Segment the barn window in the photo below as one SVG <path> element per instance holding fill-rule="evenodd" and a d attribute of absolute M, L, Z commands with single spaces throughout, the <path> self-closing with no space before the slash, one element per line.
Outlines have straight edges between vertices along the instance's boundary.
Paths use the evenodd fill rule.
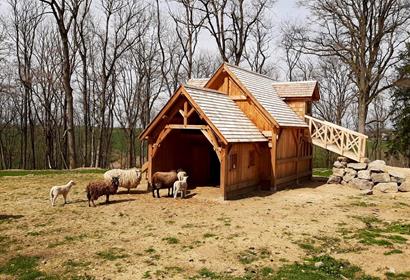
<path fill-rule="evenodd" d="M 255 166 L 256 156 L 255 150 L 251 150 L 250 152 L 249 150 L 249 160 L 248 167 L 250 167 Z"/>
<path fill-rule="evenodd" d="M 237 167 L 237 154 L 234 154 L 230 155 L 230 170 L 235 170 Z"/>

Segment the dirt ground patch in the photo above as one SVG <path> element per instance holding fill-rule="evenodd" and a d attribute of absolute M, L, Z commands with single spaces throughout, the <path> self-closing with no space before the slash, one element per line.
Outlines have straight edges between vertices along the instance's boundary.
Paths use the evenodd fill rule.
<path fill-rule="evenodd" d="M 151 194 L 143 192 L 144 186 L 130 194 L 122 192 L 112 197 L 112 204 L 97 204 L 96 208 L 89 208 L 85 199 L 84 189 L 87 182 L 94 178 L 100 178 L 101 174 L 57 174 L 43 176 L 1 177 L 0 185 L 0 268 L 15 258 L 21 256 L 38 257 L 38 270 L 54 277 L 68 279 L 187 279 L 205 270 L 228 275 L 242 275 L 252 269 L 268 268 L 275 271 L 288 264 L 299 262 L 310 256 L 329 255 L 336 259 L 346 260 L 362 269 L 369 275 L 386 278 L 386 272 L 405 273 L 410 271 L 410 229 L 410 193 L 380 194 L 364 197 L 356 190 L 346 186 L 310 183 L 296 189 L 282 191 L 275 193 L 259 192 L 254 196 L 232 201 L 221 201 L 218 190 L 209 186 L 194 189 L 190 198 L 182 200 L 165 197 L 154 199 Z M 58 199 L 56 208 L 50 206 L 48 192 L 52 185 L 65 183 L 72 179 L 78 182 L 69 195 L 69 204 L 62 206 L 62 197 Z M 0 279 L 11 277 L 0 273 Z M 161 195 L 166 196 L 166 190 L 162 190 Z M 100 198 L 99 203 L 105 200 Z"/>

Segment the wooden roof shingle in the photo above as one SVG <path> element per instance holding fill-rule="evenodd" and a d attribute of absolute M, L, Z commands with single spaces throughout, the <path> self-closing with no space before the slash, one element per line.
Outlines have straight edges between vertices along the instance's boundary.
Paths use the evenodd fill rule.
<path fill-rule="evenodd" d="M 260 104 L 275 120 L 280 126 L 289 127 L 289 126 L 298 127 L 307 127 L 307 124 L 285 103 L 272 86 L 275 82 L 274 80 L 266 76 L 229 64 L 225 64 L 227 67 Z"/>
<path fill-rule="evenodd" d="M 283 98 L 287 98 L 300 97 L 302 98 L 307 97 L 312 97 L 315 91 L 315 89 L 317 85 L 317 81 L 297 81 L 295 82 L 274 82 L 272 85 L 274 89 L 279 96 Z"/>
<path fill-rule="evenodd" d="M 185 90 L 202 111 L 228 142 L 263 142 L 268 141 L 250 119 L 248 119 L 235 102 L 227 95 L 223 93 L 208 89 L 186 85 Z"/>
<path fill-rule="evenodd" d="M 207 82 L 210 79 L 208 78 L 192 78 L 187 81 L 187 85 L 189 86 L 204 87 Z"/>

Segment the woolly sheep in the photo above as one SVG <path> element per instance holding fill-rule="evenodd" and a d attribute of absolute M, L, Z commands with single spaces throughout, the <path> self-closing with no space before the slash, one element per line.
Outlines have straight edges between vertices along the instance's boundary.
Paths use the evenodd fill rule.
<path fill-rule="evenodd" d="M 87 185 L 86 190 L 86 191 L 88 202 L 89 207 L 91 207 L 90 202 L 91 201 L 94 207 L 96 206 L 93 200 L 97 200 L 100 196 L 106 195 L 106 204 L 110 203 L 109 202 L 109 195 L 114 195 L 112 194 L 118 193 L 117 192 L 119 185 L 119 177 L 112 177 L 111 182 L 103 181 L 97 181 L 91 182 Z"/>
<path fill-rule="evenodd" d="M 187 182 L 188 176 L 183 176 L 181 179 L 183 180 L 178 180 L 174 182 L 173 187 L 174 198 L 176 199 L 177 196 L 179 191 L 181 191 L 181 198 L 184 198 L 186 195 L 186 193 L 188 186 Z"/>
<path fill-rule="evenodd" d="M 63 196 L 65 205 L 67 203 L 66 199 L 69 191 L 70 191 L 71 187 L 75 185 L 76 184 L 75 182 L 71 180 L 66 185 L 58 186 L 53 186 L 50 190 L 50 197 L 51 205 L 54 206 L 57 198 L 60 194 Z"/>
<path fill-rule="evenodd" d="M 141 171 L 138 169 L 135 168 L 131 169 L 126 169 L 128 170 L 120 169 L 113 169 L 108 171 L 104 173 L 104 178 L 107 182 L 111 182 L 112 178 L 112 177 L 117 176 L 115 177 L 120 177 L 120 187 L 128 189 L 128 193 L 129 193 L 131 188 L 137 188 L 141 180 Z"/>

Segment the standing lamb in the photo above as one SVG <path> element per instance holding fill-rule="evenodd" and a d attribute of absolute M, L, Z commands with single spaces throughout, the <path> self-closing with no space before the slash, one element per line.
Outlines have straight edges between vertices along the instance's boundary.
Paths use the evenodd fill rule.
<path fill-rule="evenodd" d="M 173 187 L 174 198 L 176 199 L 177 196 L 179 191 L 181 191 L 181 198 L 184 198 L 186 195 L 186 193 L 188 186 L 187 182 L 188 176 L 183 176 L 181 181 L 178 177 L 178 180 L 174 182 Z"/>
<path fill-rule="evenodd" d="M 71 180 L 66 185 L 58 186 L 53 186 L 50 190 L 50 197 L 51 205 L 54 206 L 57 198 L 59 194 L 63 195 L 65 205 L 67 203 L 66 199 L 69 191 L 70 191 L 71 187 L 75 185 L 75 182 Z"/>
<path fill-rule="evenodd" d="M 140 169 L 132 168 L 134 169 L 126 169 L 128 170 L 120 169 L 113 169 L 108 171 L 104 173 L 104 178 L 107 182 L 111 182 L 113 176 L 114 177 L 120 177 L 120 187 L 128 189 L 128 193 L 130 193 L 130 189 L 133 188 L 137 188 L 141 180 L 141 173 Z"/>
<path fill-rule="evenodd" d="M 91 182 L 87 185 L 86 190 L 89 207 L 91 207 L 90 202 L 91 201 L 94 207 L 96 206 L 94 202 L 96 200 L 101 196 L 105 195 L 106 197 L 106 204 L 110 203 L 109 202 L 109 195 L 113 195 L 117 192 L 119 185 L 119 177 L 112 177 L 112 178 L 111 182 L 103 181 L 97 181 Z"/>

